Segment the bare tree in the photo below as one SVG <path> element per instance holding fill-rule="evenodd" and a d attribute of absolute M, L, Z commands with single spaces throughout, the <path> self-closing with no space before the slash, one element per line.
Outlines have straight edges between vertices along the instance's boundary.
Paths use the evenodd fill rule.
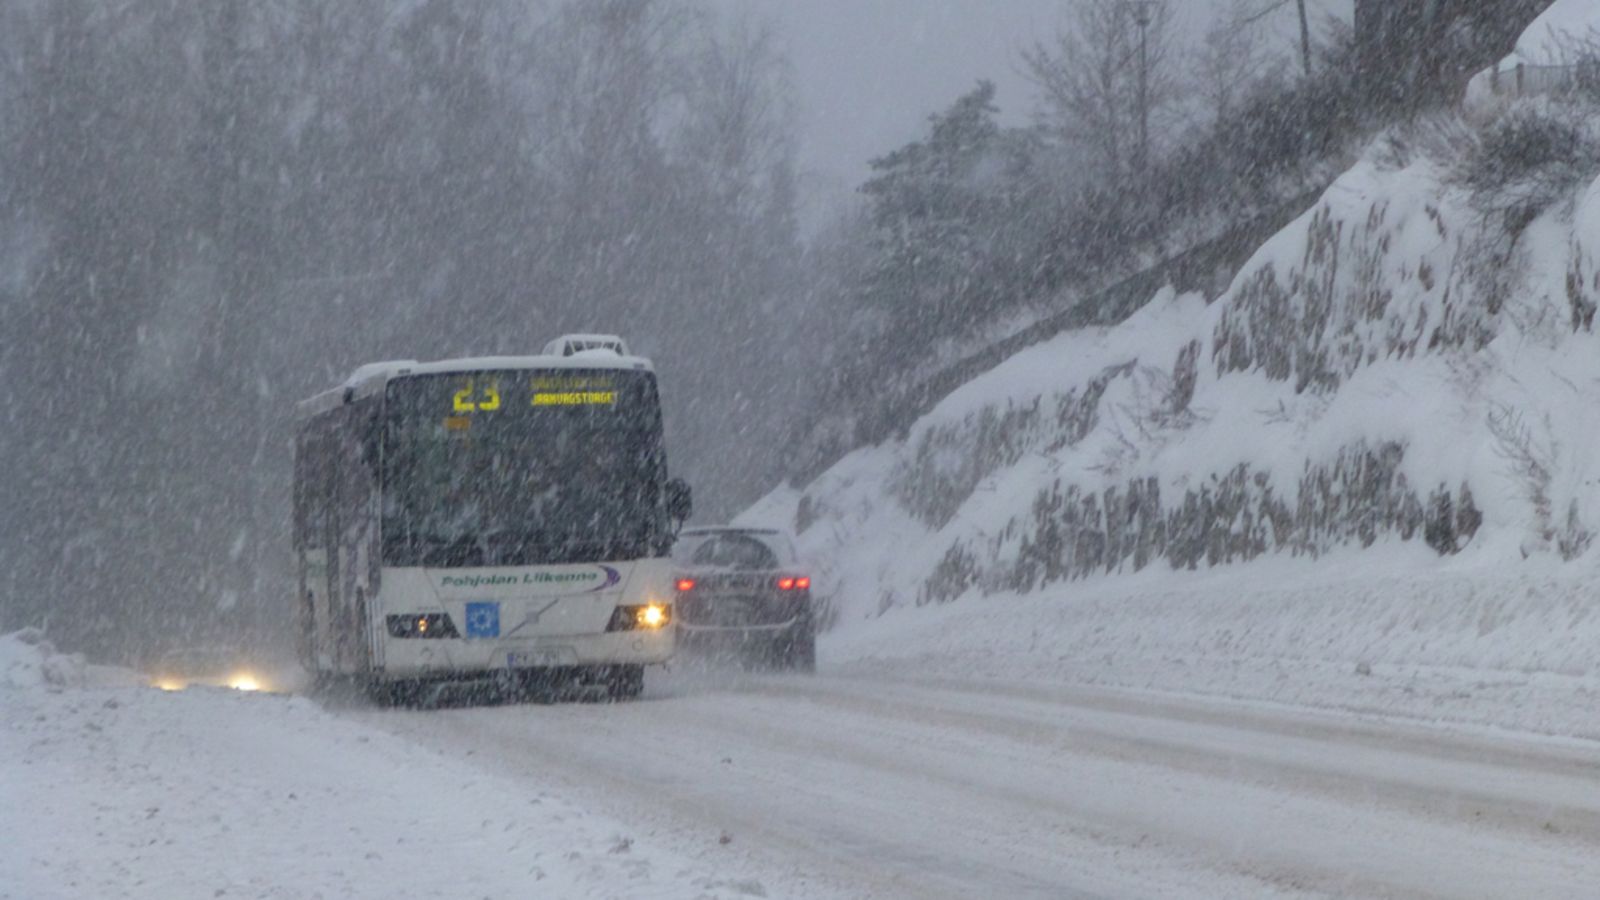
<path fill-rule="evenodd" d="M 1306 0 L 1293 0 L 1298 16 L 1300 39 L 1300 53 L 1304 75 L 1308 77 L 1312 74 L 1312 55 L 1309 23 Z M 1291 0 L 1274 0 L 1250 14 L 1242 16 L 1238 15 L 1240 9 L 1254 4 L 1241 2 L 1235 4 L 1235 14 L 1231 17 L 1242 26 L 1250 26 L 1285 7 Z"/>
<path fill-rule="evenodd" d="M 1193 79 L 1199 96 L 1213 121 L 1227 117 L 1259 82 L 1280 66 L 1280 60 L 1266 49 L 1257 26 L 1253 0 L 1233 0 L 1227 14 L 1218 18 L 1207 31 L 1193 58 Z"/>
<path fill-rule="evenodd" d="M 0 256 L 0 422 L 38 421 L 0 431 L 0 581 L 0 630 L 47 623 L 61 644 L 108 655 L 255 625 L 271 641 L 282 584 L 289 457 L 282 442 L 293 399 L 321 389 L 361 359 L 521 352 L 560 329 L 619 328 L 673 362 L 674 468 L 722 488 L 709 505 L 729 512 L 765 486 L 788 426 L 772 396 L 817 371 L 803 347 L 776 353 L 770 335 L 792 338 L 792 282 L 801 252 L 793 220 L 792 138 L 779 49 L 757 26 L 714 32 L 715 15 L 697 0 L 586 0 L 538 5 L 519 0 L 354 4 L 59 1 L 0 5 Z M 727 411 L 743 404 L 739 447 L 727 450 Z"/>
<path fill-rule="evenodd" d="M 742 17 L 725 29 L 705 20 L 688 56 L 688 87 L 692 100 L 677 125 L 672 150 L 703 184 L 705 197 L 720 205 L 745 227 L 767 219 L 776 207 L 786 208 L 793 185 L 795 143 L 792 127 L 794 103 L 787 64 L 768 24 Z"/>
<path fill-rule="evenodd" d="M 1021 53 L 1025 73 L 1041 90 L 1039 115 L 1047 127 L 1057 132 L 1063 140 L 1089 148 L 1107 174 L 1118 179 L 1145 170 L 1151 158 L 1150 121 L 1171 106 L 1178 89 L 1172 73 L 1172 9 L 1167 0 L 1079 0 L 1069 25 L 1059 31 L 1052 43 L 1038 42 Z"/>

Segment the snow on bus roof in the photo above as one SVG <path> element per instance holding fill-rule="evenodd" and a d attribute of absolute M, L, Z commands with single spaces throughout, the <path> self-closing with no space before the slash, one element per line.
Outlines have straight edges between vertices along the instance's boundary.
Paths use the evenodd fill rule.
<path fill-rule="evenodd" d="M 577 352 L 570 355 L 499 356 L 464 358 L 412 364 L 387 373 L 386 378 L 402 374 L 411 375 L 494 370 L 545 369 L 566 368 L 652 370 L 651 362 L 643 357 L 622 356 L 610 350 L 598 349 Z"/>
<path fill-rule="evenodd" d="M 470 357 L 424 362 L 413 360 L 391 360 L 361 365 L 339 386 L 317 394 L 297 404 L 298 412 L 311 415 L 339 406 L 352 399 L 379 393 L 390 379 L 402 376 L 425 375 L 500 370 L 584 369 L 607 369 L 653 371 L 651 360 L 641 357 L 620 355 L 610 349 L 596 349 L 576 352 L 565 356 L 546 355 Z"/>

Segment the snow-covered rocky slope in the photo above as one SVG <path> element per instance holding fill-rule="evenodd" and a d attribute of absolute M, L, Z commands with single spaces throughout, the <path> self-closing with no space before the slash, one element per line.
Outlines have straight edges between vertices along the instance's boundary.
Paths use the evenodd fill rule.
<path fill-rule="evenodd" d="M 1270 585 L 1255 584 L 1246 610 L 1230 607 L 1225 586 L 1195 627 L 1257 625 L 1252 653 L 1290 653 L 1290 638 L 1359 634 L 1367 649 L 1348 653 L 1436 663 L 1586 672 L 1600 632 L 1581 587 L 1595 575 L 1591 534 L 1600 524 L 1600 342 L 1592 328 L 1600 287 L 1600 181 L 1580 183 L 1529 215 L 1526 206 L 1493 209 L 1458 176 L 1477 138 L 1453 120 L 1383 137 L 1302 216 L 1261 247 L 1218 298 L 1164 293 L 1114 328 L 1066 334 L 1023 352 L 957 390 L 898 439 L 854 452 L 810 484 L 773 493 L 741 518 L 793 525 L 842 624 L 949 601 L 1038 593 L 1070 605 L 1095 581 L 1132 577 L 1177 605 L 1187 572 L 1260 560 L 1316 567 L 1321 581 L 1377 565 L 1400 581 L 1438 570 L 1470 586 L 1475 571 L 1494 575 L 1495 593 L 1451 607 L 1446 596 L 1421 591 L 1328 609 L 1308 636 L 1305 603 L 1274 603 Z M 1147 634 L 1189 619 L 1182 608 L 1125 614 L 1106 606 L 1078 625 Z M 1523 613 L 1564 652 L 1536 654 L 1537 636 L 1505 644 L 1503 627 Z M 1503 596 L 1520 571 L 1529 573 L 1527 598 Z M 1415 639 L 1415 629 L 1440 629 L 1440 640 Z M 1431 611 L 1415 620 L 1413 599 Z"/>

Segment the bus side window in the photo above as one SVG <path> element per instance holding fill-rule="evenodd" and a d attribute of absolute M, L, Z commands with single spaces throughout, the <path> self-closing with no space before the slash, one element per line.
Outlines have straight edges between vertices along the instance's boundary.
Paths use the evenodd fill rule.
<path fill-rule="evenodd" d="M 378 507 L 380 476 L 379 458 L 381 443 L 380 398 L 369 397 L 344 406 L 338 413 L 339 428 L 334 453 L 338 474 L 335 488 L 328 492 L 331 500 L 336 503 L 340 532 L 337 537 L 337 548 L 342 557 L 343 589 L 355 596 L 364 591 L 369 594 L 377 589 L 380 572 L 381 549 L 378 545 L 379 534 Z"/>
<path fill-rule="evenodd" d="M 307 508 L 309 491 L 306 483 L 308 466 L 307 453 L 307 443 L 303 433 L 297 437 L 294 453 L 294 476 L 292 500 L 292 546 L 294 550 L 300 551 L 306 548 L 306 537 L 309 512 Z"/>
<path fill-rule="evenodd" d="M 302 434 L 298 443 L 296 456 L 294 544 L 297 549 L 320 549 L 326 546 L 326 523 L 329 481 L 327 443 L 325 430 L 313 429 Z"/>
<path fill-rule="evenodd" d="M 328 495 L 337 504 L 341 531 L 338 540 L 353 552 L 356 545 L 375 533 L 376 524 L 373 520 L 373 500 L 378 486 L 377 451 L 377 401 L 370 398 L 342 408 L 338 414 L 338 426 L 331 455 L 330 466 L 337 466 L 337 479 Z"/>

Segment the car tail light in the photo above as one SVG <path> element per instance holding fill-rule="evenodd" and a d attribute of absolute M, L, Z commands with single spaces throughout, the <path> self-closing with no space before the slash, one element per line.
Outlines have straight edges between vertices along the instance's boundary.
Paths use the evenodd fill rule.
<path fill-rule="evenodd" d="M 810 588 L 811 582 L 810 578 L 805 576 L 796 577 L 795 584 L 795 589 L 800 590 L 807 590 Z"/>
<path fill-rule="evenodd" d="M 696 585 L 695 579 L 687 578 L 679 578 L 675 583 L 676 590 L 680 592 L 688 592 L 694 589 Z"/>

